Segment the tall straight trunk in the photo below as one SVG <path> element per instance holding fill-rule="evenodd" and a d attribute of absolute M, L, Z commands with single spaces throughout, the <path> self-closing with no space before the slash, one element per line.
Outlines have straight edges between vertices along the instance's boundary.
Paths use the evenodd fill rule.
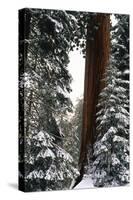
<path fill-rule="evenodd" d="M 110 43 L 110 15 L 108 14 L 100 14 L 100 13 L 95 16 L 94 15 L 94 20 L 92 22 L 92 31 L 93 29 L 95 24 L 99 24 L 99 29 L 93 34 L 94 40 L 90 40 L 89 36 L 87 37 L 86 48 L 86 53 L 85 74 L 84 91 L 83 112 L 83 118 L 82 127 L 81 140 L 80 157 L 79 162 L 80 172 L 80 176 L 77 181 L 78 182 L 82 179 L 84 172 L 84 166 L 87 161 L 87 155 L 88 147 L 93 145 L 95 133 L 95 128 L 96 110 L 96 106 L 98 102 L 98 96 L 101 90 L 104 86 L 105 84 L 101 82 L 104 73 L 109 61 Z M 91 28 L 89 24 L 89 29 Z"/>

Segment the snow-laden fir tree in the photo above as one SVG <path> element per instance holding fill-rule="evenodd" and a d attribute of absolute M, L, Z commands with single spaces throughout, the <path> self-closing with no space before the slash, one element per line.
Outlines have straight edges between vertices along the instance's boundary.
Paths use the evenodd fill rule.
<path fill-rule="evenodd" d="M 26 53 L 25 62 L 25 69 L 24 74 L 22 70 L 22 81 L 24 81 L 24 103 L 25 111 L 24 115 L 25 119 L 24 123 L 25 127 L 25 131 L 26 135 L 32 134 L 36 129 L 37 133 L 39 130 L 44 128 L 47 132 L 48 130 L 58 138 L 61 137 L 59 129 L 56 120 L 60 112 L 71 111 L 72 104 L 70 100 L 67 95 L 71 90 L 70 86 L 71 80 L 71 76 L 67 68 L 69 62 L 68 51 L 70 44 L 70 34 L 66 33 L 66 28 L 69 32 L 73 31 L 72 21 L 65 11 L 38 10 L 34 9 L 25 9 L 25 16 L 26 30 L 29 30 L 23 41 L 21 37 L 20 43 L 25 44 Z M 63 18 L 65 22 L 61 20 Z M 23 51 L 19 54 L 23 53 Z M 22 65 L 23 68 L 23 62 Z"/>
<path fill-rule="evenodd" d="M 97 140 L 94 145 L 94 154 L 95 160 L 93 164 L 93 168 L 94 184 L 97 186 L 119 185 L 123 185 L 129 182 L 129 114 L 127 110 L 128 105 L 128 101 L 126 93 L 126 89 L 121 86 L 122 81 L 121 78 L 121 72 L 117 68 L 112 65 L 110 65 L 107 71 L 107 81 L 106 79 L 107 86 L 103 90 L 100 95 L 100 99 L 98 105 L 97 120 Z"/>
<path fill-rule="evenodd" d="M 119 70 L 123 72 L 122 75 L 123 83 L 122 83 L 124 88 L 127 88 L 127 95 L 129 99 L 129 16 L 127 15 L 115 15 L 116 20 L 117 22 L 113 28 L 112 26 L 112 32 L 111 30 L 112 36 L 112 42 L 111 53 L 113 56 L 115 60 L 115 65 Z"/>
<path fill-rule="evenodd" d="M 94 182 L 95 186 L 100 186 L 123 185 L 129 183 L 129 111 L 129 74 L 129 32 L 128 28 L 129 24 L 129 17 L 124 15 L 118 16 L 116 14 L 117 24 L 113 28 L 112 35 L 111 60 L 106 72 L 105 77 L 105 81 L 106 87 L 102 91 L 99 98 L 99 102 L 97 106 L 98 111 L 96 118 L 97 125 L 96 129 L 97 135 L 97 139 L 94 145 L 94 153 L 93 174 Z"/>
<path fill-rule="evenodd" d="M 69 189 L 71 185 L 71 183 L 79 174 L 78 170 L 77 169 L 73 167 L 73 159 L 69 153 L 68 153 L 63 149 L 55 143 L 55 138 L 49 134 L 45 131 L 40 131 L 39 133 L 34 135 L 32 138 L 26 137 L 26 142 L 27 148 L 25 155 L 25 176 L 24 174 L 25 182 L 25 190 L 28 191 L 56 190 L 63 189 Z"/>

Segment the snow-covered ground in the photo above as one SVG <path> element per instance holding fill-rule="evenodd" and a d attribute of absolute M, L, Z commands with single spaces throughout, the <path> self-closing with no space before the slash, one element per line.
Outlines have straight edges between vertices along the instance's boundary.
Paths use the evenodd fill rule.
<path fill-rule="evenodd" d="M 93 181 L 91 175 L 89 175 L 85 174 L 82 180 L 74 189 L 74 190 L 79 189 L 87 189 L 92 188 L 96 188 L 98 187 L 94 186 Z M 113 184 L 109 186 L 110 185 L 106 186 L 104 187 L 119 187 L 119 185 L 115 183 L 113 183 Z M 130 186 L 130 184 L 126 184 L 123 186 Z"/>
<path fill-rule="evenodd" d="M 94 188 L 93 181 L 91 177 L 91 175 L 84 175 L 83 179 L 82 180 L 74 189 L 81 189 Z"/>

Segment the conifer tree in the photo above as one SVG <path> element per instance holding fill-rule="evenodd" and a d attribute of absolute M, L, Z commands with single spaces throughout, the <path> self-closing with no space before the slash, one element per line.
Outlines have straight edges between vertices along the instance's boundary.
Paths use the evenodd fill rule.
<path fill-rule="evenodd" d="M 115 66 L 122 72 L 122 76 L 123 82 L 122 84 L 124 88 L 127 88 L 127 95 L 129 99 L 129 16 L 127 15 L 114 15 L 117 21 L 116 25 L 113 27 L 112 28 L 112 48 L 111 50 L 115 60 Z M 128 109 L 129 111 L 129 108 Z"/>
<path fill-rule="evenodd" d="M 72 22 L 69 18 L 66 12 L 62 12 L 47 10 L 42 10 L 28 9 L 28 13 L 32 14 L 31 15 L 30 24 L 30 29 L 29 33 L 28 38 L 25 38 L 23 42 L 26 44 L 28 43 L 27 50 L 27 57 L 25 65 L 25 71 L 22 75 L 21 85 L 24 81 L 25 93 L 25 131 L 27 135 L 32 133 L 36 129 L 37 132 L 45 127 L 45 130 L 49 131 L 57 137 L 57 141 L 61 137 L 59 129 L 57 124 L 56 119 L 60 110 L 64 111 L 71 111 L 72 104 L 70 100 L 65 93 L 69 93 L 71 90 L 70 86 L 71 80 L 71 76 L 68 71 L 67 66 L 69 62 L 68 53 L 70 37 L 68 33 L 66 38 L 66 28 L 69 32 L 74 30 L 70 26 Z M 59 22 L 60 18 L 64 18 L 64 21 Z M 27 10 L 25 14 L 27 16 Z"/>

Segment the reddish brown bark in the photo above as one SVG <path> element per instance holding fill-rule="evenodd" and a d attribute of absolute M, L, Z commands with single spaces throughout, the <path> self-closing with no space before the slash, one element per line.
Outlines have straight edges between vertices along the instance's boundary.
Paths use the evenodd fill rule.
<path fill-rule="evenodd" d="M 81 135 L 81 145 L 80 154 L 79 165 L 81 174 L 80 178 L 80 180 L 83 175 L 84 171 L 84 164 L 86 163 L 88 146 L 93 144 L 95 132 L 96 107 L 98 100 L 98 96 L 101 90 L 104 86 L 104 85 L 101 81 L 105 72 L 106 67 L 108 64 L 109 59 L 110 43 L 110 18 L 109 14 L 98 14 L 94 17 L 94 21 L 92 22 L 92 26 L 93 26 L 98 23 L 99 24 L 99 28 L 94 34 L 94 40 L 90 40 L 90 38 L 87 38 L 86 53 L 85 75 L 84 90 L 83 114 L 82 134 Z"/>

